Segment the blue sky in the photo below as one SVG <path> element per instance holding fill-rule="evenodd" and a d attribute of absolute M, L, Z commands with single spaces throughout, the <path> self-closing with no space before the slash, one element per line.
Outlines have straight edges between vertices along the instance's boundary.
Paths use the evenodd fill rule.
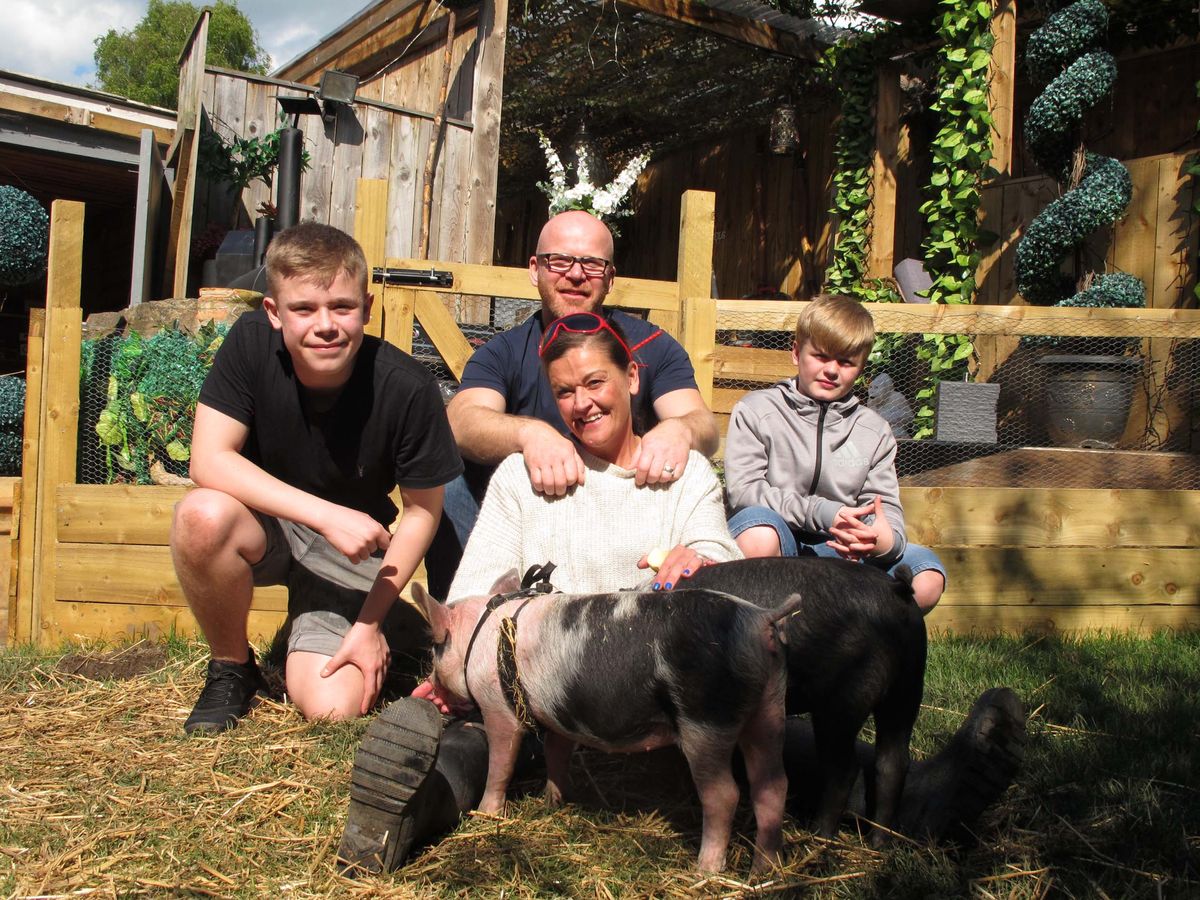
<path fill-rule="evenodd" d="M 83 86 L 90 84 L 94 77 L 93 41 L 110 29 L 128 30 L 145 14 L 147 0 L 0 0 L 0 32 L 6 36 L 0 47 L 0 68 Z M 338 3 L 324 0 L 239 0 L 238 7 L 247 14 L 258 33 L 259 41 L 272 56 L 273 66 L 282 64 L 308 48 L 367 4 L 367 0 Z M 192 0 L 194 5 L 202 5 L 201 0 Z"/>

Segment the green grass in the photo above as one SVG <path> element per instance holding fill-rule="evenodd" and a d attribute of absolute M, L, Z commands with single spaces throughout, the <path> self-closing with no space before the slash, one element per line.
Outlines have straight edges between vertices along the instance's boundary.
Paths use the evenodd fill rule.
<path fill-rule="evenodd" d="M 213 740 L 185 740 L 180 726 L 199 688 L 206 656 L 200 645 L 172 640 L 151 661 L 151 670 L 125 681 L 80 675 L 77 647 L 46 652 L 24 647 L 0 651 L 0 896 L 252 896 L 589 897 L 734 896 L 747 889 L 748 840 L 738 839 L 725 878 L 703 880 L 692 871 L 700 816 L 677 760 L 662 755 L 636 758 L 577 754 L 573 774 L 581 801 L 556 812 L 533 796 L 515 799 L 506 818 L 471 817 L 450 837 L 396 874 L 351 882 L 336 875 L 332 858 L 345 819 L 347 774 L 364 722 L 337 725 L 304 723 L 290 706 L 266 702 L 234 732 Z M 1004 683 L 1021 695 L 1030 714 L 1026 764 L 1013 787 L 979 824 L 979 841 L 972 847 L 942 847 L 899 841 L 880 853 L 868 850 L 849 829 L 838 842 L 822 842 L 789 820 L 786 869 L 762 894 L 843 897 L 1200 897 L 1200 634 L 1160 635 L 1148 638 L 1122 636 L 937 639 L 931 645 L 925 700 L 913 744 L 917 758 L 944 746 L 979 692 Z M 738 828 L 750 833 L 752 819 L 743 811 Z"/>

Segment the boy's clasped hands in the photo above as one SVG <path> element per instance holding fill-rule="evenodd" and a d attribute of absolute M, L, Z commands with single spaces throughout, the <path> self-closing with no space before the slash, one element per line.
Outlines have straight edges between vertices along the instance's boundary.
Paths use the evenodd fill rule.
<path fill-rule="evenodd" d="M 858 507 L 842 506 L 829 530 L 834 539 L 825 543 L 845 559 L 854 560 L 883 555 L 892 549 L 894 539 L 892 529 L 883 511 L 881 498 L 877 495 L 871 504 Z"/>

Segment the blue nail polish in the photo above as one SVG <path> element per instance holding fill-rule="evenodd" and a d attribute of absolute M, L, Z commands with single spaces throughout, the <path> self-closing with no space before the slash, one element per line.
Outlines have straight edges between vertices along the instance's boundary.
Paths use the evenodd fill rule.
<path fill-rule="evenodd" d="M 659 590 L 661 586 L 659 582 L 655 582 L 652 589 L 655 590 Z"/>
<path fill-rule="evenodd" d="M 690 569 L 684 569 L 682 575 L 686 577 L 690 575 L 691 573 Z"/>
<path fill-rule="evenodd" d="M 667 584 L 666 582 L 665 589 L 669 591 L 672 587 L 672 583 L 668 582 Z"/>

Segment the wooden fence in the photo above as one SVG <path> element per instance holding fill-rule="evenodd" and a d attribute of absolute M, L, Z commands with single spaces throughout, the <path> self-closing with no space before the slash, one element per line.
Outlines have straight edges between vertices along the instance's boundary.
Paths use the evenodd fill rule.
<path fill-rule="evenodd" d="M 1111 628 L 1141 631 L 1200 626 L 1200 587 L 1193 576 L 1200 539 L 1200 491 L 932 486 L 902 488 L 912 538 L 935 548 L 947 562 L 952 581 L 941 604 L 929 620 L 930 628 L 950 631 Z M 174 577 L 167 546 L 171 509 L 186 488 L 76 484 L 80 345 L 79 276 L 83 210 L 80 204 L 58 202 L 53 208 L 50 269 L 44 339 L 31 338 L 25 458 L 20 499 L 16 603 L 8 626 L 11 638 L 42 642 L 196 630 Z M 731 315 L 754 315 L 756 328 L 790 330 L 802 303 L 755 304 L 709 299 L 715 203 L 711 194 L 687 193 L 682 205 L 677 278 L 672 283 L 619 278 L 609 299 L 613 304 L 641 310 L 685 344 L 695 364 L 700 386 L 721 412 L 736 398 L 719 387 L 721 379 L 761 381 L 778 377 L 780 361 L 771 351 L 716 347 L 715 334 Z M 1179 337 L 1200 337 L 1200 313 L 1185 311 L 1056 310 L 1034 322 L 1020 307 L 921 308 L 874 307 L 881 330 L 985 334 L 1064 333 L 1141 334 L 1166 328 Z M 538 299 L 525 270 L 436 262 L 434 267 L 453 273 L 452 288 L 383 287 L 383 335 L 403 347 L 411 347 L 412 323 L 417 318 L 456 376 L 472 351 L 449 311 L 455 294 L 485 305 L 493 296 Z M 286 600 L 280 588 L 257 590 L 249 628 L 254 636 L 269 636 L 284 615 Z M 362 184 L 356 222 L 379 223 L 381 212 L 362 204 L 388 204 L 383 185 Z M 359 231 L 364 242 L 379 247 L 378 231 Z M 407 268 L 413 260 L 389 259 L 387 264 Z"/>

